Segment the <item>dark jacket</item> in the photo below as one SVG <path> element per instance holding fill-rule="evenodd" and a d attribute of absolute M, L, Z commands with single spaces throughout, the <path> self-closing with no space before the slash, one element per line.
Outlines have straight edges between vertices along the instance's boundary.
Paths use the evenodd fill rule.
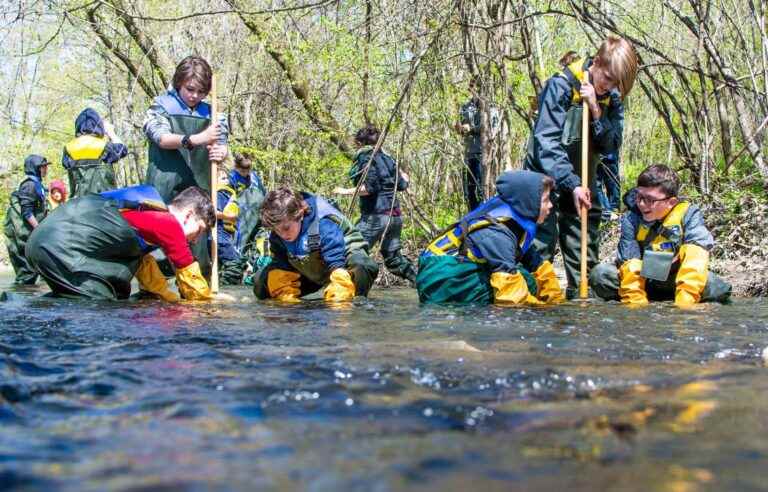
<path fill-rule="evenodd" d="M 547 80 L 538 102 L 539 112 L 534 127 L 529 150 L 525 163 L 526 169 L 546 174 L 554 179 L 559 192 L 569 192 L 581 184 L 578 166 L 580 162 L 580 141 L 569 145 L 563 140 L 571 140 L 564 137 L 567 115 L 572 106 L 574 88 L 570 80 L 562 74 L 558 74 Z M 618 92 L 614 91 L 610 94 L 610 103 L 603 111 L 601 119 L 590 122 L 591 140 L 590 154 L 607 154 L 619 150 L 622 140 L 624 109 Z M 584 66 L 585 71 L 592 64 L 589 59 Z"/>
<path fill-rule="evenodd" d="M 94 109 L 86 108 L 77 117 L 75 123 L 75 136 L 80 137 L 84 135 L 92 135 L 100 138 L 105 136 L 105 132 L 102 119 Z M 107 142 L 100 160 L 110 164 L 117 162 L 128 154 L 128 149 L 124 144 L 120 143 Z M 71 167 L 74 159 L 70 156 L 65 147 L 62 159 L 62 165 L 67 169 Z"/>
<path fill-rule="evenodd" d="M 517 273 L 518 263 L 531 272 L 535 271 L 540 265 L 542 261 L 535 247 L 530 247 L 524 254 L 520 248 L 520 241 L 523 236 L 523 229 L 514 221 L 508 221 L 501 224 L 493 224 L 470 233 L 467 237 L 468 246 L 473 247 L 480 251 L 487 261 L 487 267 L 491 273 L 496 272 Z M 522 217 L 535 223 L 539 217 L 543 189 L 542 180 L 543 174 L 526 171 L 503 172 L 496 181 L 496 189 L 499 196 L 505 201 Z"/>
<path fill-rule="evenodd" d="M 473 156 L 482 155 L 483 151 L 481 134 L 482 128 L 482 117 L 478 100 L 473 98 L 461 106 L 459 114 L 460 116 L 460 123 L 469 125 L 470 129 L 464 136 L 465 156 Z"/>
<path fill-rule="evenodd" d="M 44 157 L 37 155 L 30 155 L 25 159 L 24 170 L 26 177 L 19 186 L 17 193 L 20 205 L 22 217 L 25 221 L 33 216 L 38 216 L 45 211 L 46 205 L 46 190 L 42 183 L 42 178 L 40 168 L 49 164 Z"/>
<path fill-rule="evenodd" d="M 367 172 L 365 170 L 370 158 L 373 148 L 369 146 L 360 149 L 355 155 L 353 164 L 350 173 L 350 177 L 356 186 L 364 178 L 364 185 L 369 194 L 358 198 L 362 215 L 377 214 L 389 214 L 391 210 L 393 215 L 400 215 L 400 206 L 396 196 L 396 191 L 402 191 L 407 189 L 408 184 L 398 172 L 395 160 L 382 150 L 376 153 Z"/>
<path fill-rule="evenodd" d="M 621 230 L 616 264 L 621 265 L 631 259 L 643 259 L 642 243 L 637 240 L 638 229 L 643 225 L 652 230 L 659 222 L 647 222 L 643 220 L 642 215 L 636 205 L 636 189 L 632 189 L 624 196 L 624 202 L 629 210 L 621 217 Z M 691 204 L 685 214 L 681 223 L 683 232 L 680 244 L 695 244 L 709 251 L 714 245 L 714 240 L 704 221 L 703 216 L 698 206 Z"/>

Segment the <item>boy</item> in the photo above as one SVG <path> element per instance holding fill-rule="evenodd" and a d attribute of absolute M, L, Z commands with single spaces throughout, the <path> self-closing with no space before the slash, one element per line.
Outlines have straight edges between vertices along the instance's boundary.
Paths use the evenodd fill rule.
<path fill-rule="evenodd" d="M 46 176 L 49 163 L 44 157 L 37 155 L 30 155 L 25 159 L 24 166 L 25 175 L 17 190 L 11 194 L 9 206 L 4 225 L 4 231 L 10 260 L 16 274 L 15 283 L 21 285 L 35 285 L 38 276 L 25 254 L 25 247 L 32 232 L 46 216 L 48 212 L 46 196 L 46 190 L 42 183 L 42 179 Z"/>
<path fill-rule="evenodd" d="M 321 197 L 306 193 L 297 193 L 284 186 L 268 193 L 261 211 L 262 224 L 270 230 L 270 247 L 273 262 L 255 275 L 254 292 L 259 299 L 274 298 L 283 301 L 295 302 L 302 296 L 323 290 L 324 299 L 331 302 L 352 300 L 356 296 L 366 296 L 377 276 L 379 267 L 368 255 L 368 246 L 360 233 L 343 214 Z"/>
<path fill-rule="evenodd" d="M 599 264 L 591 273 L 590 284 L 595 293 L 605 299 L 619 300 L 623 303 L 636 306 L 648 304 L 649 300 L 674 300 L 677 306 L 686 307 L 701 302 L 726 302 L 730 296 L 731 286 L 719 277 L 708 270 L 709 251 L 714 245 L 713 237 L 705 226 L 702 215 L 698 207 L 678 198 L 680 183 L 676 172 L 664 165 L 651 165 L 638 176 L 636 188 L 627 194 L 625 201 L 630 210 L 621 218 L 621 234 L 618 248 L 617 267 L 609 264 Z"/>
<path fill-rule="evenodd" d="M 71 200 L 61 206 L 32 233 L 26 248 L 29 260 L 57 296 L 115 300 L 128 298 L 131 292 L 131 280 L 135 275 L 141 288 L 167 301 L 176 301 L 180 297 L 168 288 L 167 282 L 150 252 L 160 247 L 175 268 L 177 284 L 182 297 L 191 300 L 208 300 L 212 298 L 208 285 L 191 253 L 189 245 L 205 234 L 215 221 L 215 211 L 207 194 L 197 187 L 188 188 L 166 205 L 154 188 L 143 185 L 90 195 Z"/>
<path fill-rule="evenodd" d="M 600 212 L 599 206 L 592 207 L 592 194 L 596 193 L 595 182 L 595 171 L 599 157 L 617 151 L 621 144 L 623 128 L 623 100 L 631 91 L 637 71 L 637 58 L 631 44 L 623 39 L 609 36 L 602 44 L 594 59 L 578 59 L 572 62 L 559 74 L 548 80 L 538 100 L 538 113 L 524 164 L 525 169 L 545 173 L 555 181 L 554 206 L 553 212 L 539 230 L 535 245 L 544 260 L 551 260 L 559 243 L 565 265 L 567 280 L 566 297 L 571 298 L 576 295 L 580 268 L 581 236 L 579 210 L 583 207 L 588 209 L 589 248 L 587 253 L 589 269 L 598 263 Z M 586 100 L 591 118 L 589 141 L 589 170 L 587 183 L 581 183 L 581 134 L 582 100 Z"/>
<path fill-rule="evenodd" d="M 415 284 L 416 272 L 409 259 L 402 255 L 400 238 L 403 224 L 399 202 L 396 196 L 396 191 L 404 191 L 408 185 L 408 175 L 400 171 L 394 159 L 381 149 L 371 159 L 372 153 L 381 133 L 375 126 L 369 124 L 356 132 L 355 140 L 359 148 L 354 157 L 354 161 L 349 175 L 356 186 L 364 180 L 358 192 L 361 215 L 360 221 L 356 225 L 371 248 L 381 240 L 381 252 L 386 268 L 395 275 L 407 280 L 412 286 Z M 335 188 L 334 193 L 350 195 L 354 194 L 356 188 Z"/>
<path fill-rule="evenodd" d="M 188 56 L 177 65 L 172 82 L 173 88 L 155 99 L 146 116 L 143 129 L 149 141 L 149 162 L 145 182 L 157 190 L 164 201 L 168 202 L 185 189 L 194 185 L 210 192 L 210 161 L 222 162 L 228 153 L 226 145 L 218 143 L 220 134 L 226 132 L 226 128 L 220 128 L 218 122 L 210 123 L 211 109 L 203 100 L 211 90 L 212 71 L 207 61 L 197 56 Z M 195 257 L 206 275 L 210 273 L 210 259 L 206 241 L 202 241 L 193 247 Z"/>
<path fill-rule="evenodd" d="M 96 111 L 90 108 L 86 108 L 78 116 L 75 122 L 75 138 L 66 144 L 63 151 L 62 164 L 68 173 L 72 198 L 92 193 L 98 193 L 116 188 L 116 180 L 113 165 L 128 154 L 128 150 L 115 133 L 111 123 L 102 120 Z"/>
<path fill-rule="evenodd" d="M 222 165 L 219 169 L 217 200 L 217 240 L 219 271 L 219 280 L 222 285 L 238 285 L 242 283 L 244 268 L 243 261 L 235 246 L 235 237 L 238 223 L 239 209 L 237 201 L 237 194 L 230 184 L 229 179 L 230 175 L 228 169 Z"/>
<path fill-rule="evenodd" d="M 428 303 L 491 303 L 521 305 L 532 305 L 561 302 L 564 297 L 550 261 L 542 261 L 532 245 L 538 223 L 543 223 L 552 207 L 549 197 L 554 184 L 552 179 L 542 174 L 526 171 L 504 172 L 496 181 L 497 195 L 482 204 L 436 238 L 421 255 L 417 283 L 420 301 Z"/>
<path fill-rule="evenodd" d="M 230 186 L 235 190 L 239 212 L 235 245 L 240 254 L 246 257 L 250 257 L 253 251 L 257 233 L 261 230 L 260 211 L 266 192 L 260 177 L 253 169 L 253 160 L 250 155 L 238 153 L 234 159 L 234 168 L 228 177 Z"/>

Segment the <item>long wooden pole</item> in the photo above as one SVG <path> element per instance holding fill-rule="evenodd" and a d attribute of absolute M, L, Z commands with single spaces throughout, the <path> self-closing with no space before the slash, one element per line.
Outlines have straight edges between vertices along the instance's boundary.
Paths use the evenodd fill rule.
<path fill-rule="evenodd" d="M 217 221 L 215 219 L 211 235 L 211 281 L 210 286 L 213 293 L 218 293 L 219 289 L 218 268 L 218 252 L 217 229 Z M 218 161 L 211 160 L 210 165 L 210 175 L 211 173 L 210 184 L 211 200 L 215 211 L 217 208 L 218 167 Z M 211 83 L 211 90 L 210 94 L 211 102 L 211 125 L 217 124 L 218 118 L 217 109 L 217 92 L 216 77 L 213 73 Z"/>
<path fill-rule="evenodd" d="M 588 208 L 580 204 L 579 209 L 581 224 L 580 268 L 580 283 L 579 294 L 581 299 L 585 299 L 588 297 L 587 264 L 588 230 Z M 586 100 L 583 100 L 582 111 L 582 125 L 581 138 L 582 142 L 581 151 L 581 184 L 584 188 L 589 186 L 588 176 L 589 144 L 589 109 Z"/>

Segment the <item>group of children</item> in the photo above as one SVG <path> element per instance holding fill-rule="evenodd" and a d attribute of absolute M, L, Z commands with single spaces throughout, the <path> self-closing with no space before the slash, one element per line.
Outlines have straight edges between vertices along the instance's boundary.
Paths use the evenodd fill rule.
<path fill-rule="evenodd" d="M 402 211 L 396 194 L 407 189 L 410 179 L 390 155 L 375 146 L 381 137 L 378 128 L 368 124 L 354 135 L 359 147 L 349 173 L 354 188 L 336 187 L 334 193 L 359 196 L 360 220 L 355 225 L 326 198 L 281 185 L 267 194 L 247 155 L 236 155 L 233 170 L 220 168 L 216 205 L 210 201 L 210 161 L 222 162 L 227 156 L 226 125 L 211 119 L 210 107 L 203 100 L 211 89 L 211 67 L 201 57 L 187 57 L 177 67 L 170 90 L 151 105 L 143 128 L 149 143 L 149 164 L 144 185 L 115 190 L 113 164 L 128 152 L 111 129 L 92 109 L 82 112 L 76 124 L 77 138 L 65 146 L 64 163 L 68 170 L 73 198 L 47 216 L 46 190 L 42 183 L 49 162 L 39 156 L 30 156 L 25 163 L 26 177 L 12 197 L 6 225 L 9 252 L 20 283 L 33 283 L 39 273 L 56 295 L 121 300 L 131 295 L 130 280 L 136 277 L 143 292 L 168 300 L 213 298 L 208 285 L 210 258 L 206 233 L 218 218 L 218 256 L 222 283 L 239 284 L 247 273 L 257 298 L 292 302 L 315 297 L 338 303 L 367 295 L 380 270 L 370 250 L 379 243 L 386 269 L 416 286 L 421 302 L 480 303 L 535 305 L 559 303 L 573 296 L 577 286 L 580 251 L 579 209 L 588 208 L 590 284 L 595 295 L 637 306 L 652 300 L 672 299 L 681 307 L 704 301 L 727 301 L 731 287 L 708 270 L 708 252 L 714 244 L 697 207 L 679 198 L 679 179 L 669 167 L 654 164 L 641 173 L 636 187 L 626 195 L 617 265 L 598 264 L 600 208 L 592 202 L 597 157 L 618 152 L 623 132 L 623 100 L 631 90 L 637 70 L 636 53 L 625 39 L 608 37 L 594 58 L 576 59 L 547 81 L 539 100 L 539 111 L 522 171 L 506 171 L 497 178 L 494 197 L 480 203 L 430 242 L 419 258 L 418 271 L 401 250 Z M 579 176 L 581 138 L 590 139 L 589 182 L 582 182 Z M 551 262 L 558 243 L 566 266 L 567 288 L 563 292 Z M 580 135 L 582 100 L 586 102 L 591 119 L 589 136 Z M 170 274 L 175 276 L 179 294 L 167 287 Z M 269 232 L 268 239 L 259 241 L 261 228 Z"/>

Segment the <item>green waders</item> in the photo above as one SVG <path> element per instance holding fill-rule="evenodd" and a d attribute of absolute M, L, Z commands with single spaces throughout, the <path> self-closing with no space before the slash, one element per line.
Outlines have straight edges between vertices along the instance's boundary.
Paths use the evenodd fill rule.
<path fill-rule="evenodd" d="M 115 203 L 96 195 L 88 195 L 67 202 L 56 209 L 54 213 L 34 230 L 26 246 L 27 257 L 44 279 L 55 295 L 65 297 L 82 297 L 96 299 L 125 299 L 130 296 L 132 279 L 137 271 L 143 252 L 135 232 L 123 218 Z"/>
<path fill-rule="evenodd" d="M 580 275 L 581 237 L 580 218 L 573 202 L 573 195 L 567 192 L 559 195 L 552 193 L 551 198 L 554 206 L 546 221 L 538 227 L 534 244 L 542 259 L 551 262 L 559 244 L 563 257 L 567 280 L 566 298 L 576 297 Z M 602 212 L 597 199 L 596 171 L 600 161 L 599 154 L 593 151 L 593 145 L 589 144 L 590 152 L 588 170 L 588 183 L 592 197 L 592 207 L 588 212 L 588 236 L 587 263 L 588 273 L 599 261 L 599 247 L 600 237 L 599 230 Z M 573 165 L 574 173 L 581 175 L 581 126 L 582 108 L 581 104 L 573 104 L 568 111 L 561 140 L 568 153 L 569 160 Z M 539 172 L 533 160 L 533 138 L 529 140 L 525 168 Z"/>
<path fill-rule="evenodd" d="M 81 160 L 67 170 L 73 199 L 82 196 L 89 194 L 94 194 L 115 189 L 117 187 L 113 164 L 106 163 L 99 160 Z"/>
<path fill-rule="evenodd" d="M 620 300 L 619 291 L 620 283 L 618 270 L 615 265 L 603 263 L 595 267 L 590 274 L 590 286 L 596 295 L 606 300 Z M 732 289 L 730 284 L 717 275 L 710 271 L 702 294 L 700 302 L 714 302 L 725 303 L 729 301 Z M 674 301 L 675 297 L 677 267 L 670 272 L 668 280 L 663 282 L 652 280 L 646 280 L 646 293 L 650 301 Z"/>
<path fill-rule="evenodd" d="M 198 186 L 210 194 L 210 161 L 208 157 L 208 152 L 205 146 L 199 146 L 190 151 L 184 148 L 171 150 L 167 149 L 162 149 L 153 142 L 149 144 L 149 162 L 145 183 L 155 187 L 164 201 L 168 203 L 182 191 L 192 186 Z M 210 123 L 209 119 L 197 116 L 187 115 L 172 115 L 168 116 L 171 125 L 171 134 L 190 135 L 196 134 L 206 129 Z M 210 277 L 211 269 L 211 264 L 208 241 L 202 239 L 189 246 L 205 277 Z"/>
<path fill-rule="evenodd" d="M 38 274 L 26 256 L 25 247 L 33 230 L 31 225 L 22 217 L 20 200 L 15 192 L 10 196 L 10 202 L 4 225 L 4 232 L 10 261 L 16 274 L 15 283 L 21 285 L 34 285 L 38 279 Z M 40 224 L 47 215 L 47 200 L 43 200 L 42 208 L 35 213 L 35 217 Z"/>
<path fill-rule="evenodd" d="M 451 255 L 431 255 L 419 257 L 419 272 L 416 278 L 416 285 L 420 302 L 429 303 L 493 304 L 493 289 L 490 284 L 490 273 L 480 265 L 465 258 Z M 537 285 L 535 280 L 529 272 L 518 266 L 518 271 L 525 277 L 529 292 L 535 296 L 537 292 Z"/>

